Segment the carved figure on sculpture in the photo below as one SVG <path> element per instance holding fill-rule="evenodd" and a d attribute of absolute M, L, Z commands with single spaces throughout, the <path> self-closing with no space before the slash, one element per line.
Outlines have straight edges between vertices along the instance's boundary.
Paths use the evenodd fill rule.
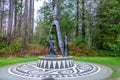
<path fill-rule="evenodd" d="M 54 40 L 53 40 L 52 36 L 53 35 L 49 36 L 47 43 L 48 49 L 48 55 L 55 55 L 55 53 L 56 49 Z"/>

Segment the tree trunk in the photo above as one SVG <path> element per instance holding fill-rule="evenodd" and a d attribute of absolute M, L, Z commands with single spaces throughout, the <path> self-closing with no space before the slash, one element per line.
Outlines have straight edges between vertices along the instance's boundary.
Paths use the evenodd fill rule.
<path fill-rule="evenodd" d="M 16 39 L 17 36 L 17 0 L 15 0 L 14 13 L 15 11 L 14 16 L 14 35 Z"/>
<path fill-rule="evenodd" d="M 17 37 L 21 37 L 21 33 L 22 21 L 23 20 L 22 17 L 22 10 L 23 12 L 22 7 L 24 6 L 22 6 L 20 10 L 20 14 L 19 12 L 18 17 L 17 27 L 17 31 L 16 29 L 17 33 Z M 23 1 L 24 0 L 20 0 L 21 5 L 23 5 Z"/>
<path fill-rule="evenodd" d="M 34 0 L 32 0 L 32 20 L 31 27 L 32 25 L 31 32 L 31 38 L 33 38 L 33 34 L 34 26 Z"/>
<path fill-rule="evenodd" d="M 14 5 L 14 1 L 12 0 L 8 0 L 10 1 L 9 8 L 9 15 L 8 22 L 7 35 L 8 44 L 10 44 L 12 39 L 12 31 L 13 19 L 13 13 Z"/>
<path fill-rule="evenodd" d="M 31 42 L 33 35 L 33 25 L 34 19 L 33 21 L 34 16 L 33 12 L 34 14 L 34 0 L 30 0 L 29 7 L 29 22 L 28 33 L 27 33 L 29 44 Z"/>
<path fill-rule="evenodd" d="M 82 0 L 82 38 L 85 39 L 85 34 L 86 36 L 85 31 L 85 0 Z"/>
<path fill-rule="evenodd" d="M 3 25 L 4 13 L 5 12 L 4 9 L 5 5 L 4 7 L 5 1 L 0 1 L 0 35 L 2 35 L 4 31 Z"/>
<path fill-rule="evenodd" d="M 24 19 L 23 24 L 22 37 L 22 45 L 23 51 L 26 47 L 26 35 L 27 23 L 28 10 L 28 0 L 25 0 L 25 5 L 23 18 Z"/>
<path fill-rule="evenodd" d="M 76 38 L 78 38 L 79 34 L 79 0 L 77 0 L 76 3 L 76 13 L 77 11 L 76 16 L 77 23 L 76 26 Z"/>
<path fill-rule="evenodd" d="M 18 33 L 17 30 L 17 0 L 15 0 L 14 5 L 14 37 L 16 38 Z"/>
<path fill-rule="evenodd" d="M 1 36 L 2 28 L 2 1 L 0 1 L 0 34 Z"/>

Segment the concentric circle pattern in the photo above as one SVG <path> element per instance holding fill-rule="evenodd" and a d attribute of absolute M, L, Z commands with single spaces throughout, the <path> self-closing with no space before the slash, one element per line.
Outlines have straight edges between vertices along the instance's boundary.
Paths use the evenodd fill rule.
<path fill-rule="evenodd" d="M 44 69 L 37 67 L 37 62 L 27 62 L 29 63 L 24 63 L 16 65 L 13 66 L 9 68 L 9 73 L 19 76 L 31 78 L 38 78 L 38 77 L 42 79 L 49 78 L 53 78 L 57 79 L 66 78 L 81 77 L 87 76 L 95 74 L 100 71 L 100 70 L 99 66 L 96 65 L 91 63 L 79 62 L 74 62 L 74 66 L 70 68 L 64 69 Z"/>

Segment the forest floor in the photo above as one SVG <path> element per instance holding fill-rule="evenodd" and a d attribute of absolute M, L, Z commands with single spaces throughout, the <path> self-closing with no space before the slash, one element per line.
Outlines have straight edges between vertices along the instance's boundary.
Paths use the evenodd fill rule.
<path fill-rule="evenodd" d="M 74 60 L 79 61 L 93 62 L 94 63 L 102 64 L 109 67 L 113 70 L 113 72 L 112 76 L 104 80 L 120 80 L 120 57 L 74 57 Z M 0 67 L 3 67 L 4 66 L 13 64 L 22 62 L 31 61 L 37 61 L 38 60 L 38 56 L 30 56 L 32 57 L 28 56 L 30 57 L 26 56 L 28 57 L 22 57 L 8 58 L 0 58 Z"/>
<path fill-rule="evenodd" d="M 30 56 L 35 56 L 44 55 L 48 53 L 48 48 L 45 46 L 41 46 L 37 44 L 38 45 L 35 44 L 31 44 L 33 45 L 29 45 L 25 50 L 20 49 L 19 51 L 14 51 L 8 52 L 7 50 L 3 52 L 0 50 L 0 57 L 7 58 L 11 57 L 15 57 Z M 79 47 L 71 45 L 69 48 L 70 50 L 69 51 L 69 55 L 74 56 L 100 56 L 98 55 L 99 53 L 93 50 L 88 48 L 89 47 Z M 59 54 L 58 50 L 57 49 L 57 54 Z"/>
<path fill-rule="evenodd" d="M 14 52 L 0 52 L 0 57 L 7 58 L 13 57 L 17 57 L 30 56 L 36 56 L 34 55 L 39 56 L 37 55 L 42 55 L 44 54 L 42 53 L 47 54 L 47 51 L 45 47 L 43 46 L 40 47 L 36 46 L 31 46 L 33 47 L 29 47 L 24 50 L 23 52 L 22 48 L 20 51 L 16 52 L 12 51 Z"/>

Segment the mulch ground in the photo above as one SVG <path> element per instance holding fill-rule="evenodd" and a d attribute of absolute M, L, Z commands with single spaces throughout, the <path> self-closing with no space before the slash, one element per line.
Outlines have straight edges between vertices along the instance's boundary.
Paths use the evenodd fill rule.
<path fill-rule="evenodd" d="M 0 57 L 5 57 L 3 58 L 12 57 L 16 57 L 29 56 L 39 56 L 48 54 L 48 48 L 44 46 L 33 46 L 35 47 L 30 47 L 24 50 L 25 51 L 22 50 L 18 52 L 5 52 L 7 53 L 3 52 L 5 53 L 1 52 L 0 53 Z M 87 51 L 85 54 L 83 51 L 80 47 L 69 47 L 69 55 L 74 56 L 98 56 L 98 54 L 90 54 L 93 53 L 91 50 L 87 50 Z M 60 54 L 58 50 L 57 49 L 56 54 Z"/>
<path fill-rule="evenodd" d="M 43 47 L 38 47 L 40 48 L 36 47 L 32 47 L 34 48 L 27 48 L 26 50 L 22 51 L 22 50 L 18 52 L 5 52 L 7 53 L 3 52 L 0 52 L 0 57 L 5 57 L 3 58 L 12 57 L 16 57 L 29 56 L 33 56 L 37 55 L 35 56 L 39 55 L 43 55 L 47 54 L 47 48 Z"/>

